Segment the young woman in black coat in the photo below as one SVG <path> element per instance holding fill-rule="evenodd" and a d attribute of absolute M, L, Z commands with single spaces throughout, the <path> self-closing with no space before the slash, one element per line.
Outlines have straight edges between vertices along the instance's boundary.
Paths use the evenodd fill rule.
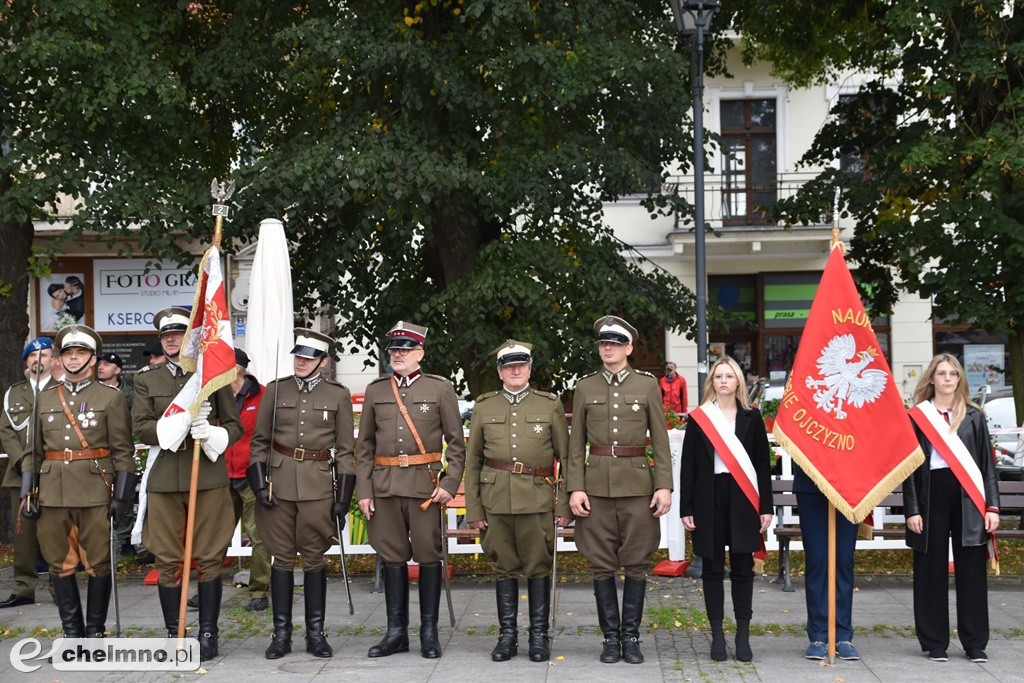
<path fill-rule="evenodd" d="M 955 575 L 958 636 L 968 658 L 975 662 L 985 662 L 989 631 L 987 599 L 986 550 L 989 534 L 999 527 L 998 484 L 985 417 L 981 409 L 969 399 L 968 385 L 961 365 L 953 355 L 939 354 L 933 358 L 915 390 L 914 403 L 930 402 L 960 439 L 980 472 L 986 510 L 984 516 L 967 493 L 943 456 L 935 449 L 916 422 L 914 428 L 926 460 L 904 483 L 903 496 L 907 527 L 906 542 L 914 551 L 913 564 L 914 579 L 913 590 L 916 633 L 923 651 L 934 661 L 946 661 L 949 642 L 947 540 L 952 539 Z"/>
<path fill-rule="evenodd" d="M 724 356 L 713 365 L 705 383 L 702 407 L 716 406 L 741 443 L 753 467 L 759 495 L 759 504 L 756 510 L 742 490 L 700 425 L 691 417 L 686 426 L 681 461 L 680 499 L 682 524 L 692 535 L 694 553 L 704 559 L 702 575 L 705 604 L 712 631 L 711 658 L 717 662 L 726 659 L 726 646 L 722 625 L 724 617 L 724 593 L 725 545 L 730 547 L 731 592 L 737 628 L 735 643 L 737 660 L 750 662 L 752 654 L 749 644 L 749 624 L 752 616 L 753 572 L 753 553 L 762 548 L 762 535 L 772 520 L 772 504 L 769 445 L 763 420 L 758 410 L 749 406 L 742 370 L 733 359 Z"/>

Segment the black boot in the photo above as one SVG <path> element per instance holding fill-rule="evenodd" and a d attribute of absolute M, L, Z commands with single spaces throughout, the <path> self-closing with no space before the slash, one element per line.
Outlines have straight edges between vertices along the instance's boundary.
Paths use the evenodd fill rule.
<path fill-rule="evenodd" d="M 223 585 L 219 577 L 215 579 L 198 583 L 199 607 L 199 631 L 200 657 L 201 661 L 208 661 L 218 656 L 218 640 L 219 630 L 218 625 Z"/>
<path fill-rule="evenodd" d="M 644 662 L 644 658 L 640 650 L 639 630 L 643 615 L 646 587 L 646 581 L 633 578 L 627 576 L 624 582 L 622 612 L 622 654 L 625 661 L 631 664 L 639 664 Z"/>
<path fill-rule="evenodd" d="M 326 610 L 326 569 L 322 567 L 315 570 L 304 572 L 304 598 L 306 633 L 305 637 L 307 652 L 321 658 L 328 658 L 333 656 L 333 650 L 327 641 L 326 634 L 323 630 Z"/>
<path fill-rule="evenodd" d="M 405 563 L 400 565 L 385 565 L 383 569 L 387 619 L 387 630 L 381 642 L 371 648 L 368 652 L 368 658 L 382 657 L 401 652 L 408 652 L 409 648 L 408 632 L 409 596 L 409 588 L 408 567 Z"/>
<path fill-rule="evenodd" d="M 711 658 L 714 661 L 724 661 L 727 657 L 725 636 L 723 629 L 723 619 L 711 619 L 710 624 L 712 633 Z"/>
<path fill-rule="evenodd" d="M 518 645 L 517 630 L 518 584 L 517 579 L 503 579 L 496 582 L 496 599 L 499 627 L 499 636 L 498 641 L 491 653 L 492 661 L 500 662 L 507 661 L 512 657 L 517 655 Z"/>
<path fill-rule="evenodd" d="M 550 575 L 539 578 L 532 578 L 528 580 L 528 589 L 530 624 L 529 629 L 529 656 L 531 661 L 537 662 L 548 661 L 550 657 L 550 640 L 548 630 L 550 610 L 551 580 Z"/>
<path fill-rule="evenodd" d="M 273 614 L 274 632 L 271 643 L 265 651 L 266 659 L 278 659 L 291 652 L 292 616 L 294 581 L 294 572 L 286 571 L 271 568 L 270 589 L 273 606 Z"/>
<path fill-rule="evenodd" d="M 420 634 L 421 654 L 424 658 L 436 659 L 442 656 L 438 632 L 438 621 L 442 583 L 442 567 L 440 562 L 432 565 L 420 565 L 419 584 L 420 612 L 421 622 Z"/>
<path fill-rule="evenodd" d="M 75 574 L 65 577 L 52 577 L 51 581 L 54 591 L 54 597 L 58 610 L 65 638 L 84 638 L 86 634 L 77 580 Z"/>
<path fill-rule="evenodd" d="M 87 601 L 85 619 L 85 632 L 87 638 L 103 638 L 105 631 L 105 625 L 112 588 L 111 577 L 108 575 L 104 577 L 94 576 L 89 577 L 88 584 Z"/>
<path fill-rule="evenodd" d="M 162 584 L 158 584 L 158 593 L 168 638 L 177 638 L 178 622 L 181 594 L 181 586 L 166 586 Z"/>
<path fill-rule="evenodd" d="M 737 629 L 735 638 L 736 660 L 744 662 L 748 662 L 752 661 L 752 652 L 749 641 L 749 629 L 750 619 L 736 619 Z"/>
<path fill-rule="evenodd" d="M 602 579 L 595 579 L 593 583 L 598 615 L 599 625 L 604 636 L 603 647 L 599 660 L 603 663 L 617 663 L 621 658 L 620 627 L 620 621 L 617 591 L 614 577 Z"/>

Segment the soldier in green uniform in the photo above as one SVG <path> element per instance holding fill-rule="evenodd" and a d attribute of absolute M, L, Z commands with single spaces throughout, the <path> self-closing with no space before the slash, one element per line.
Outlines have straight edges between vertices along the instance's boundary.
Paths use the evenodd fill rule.
<path fill-rule="evenodd" d="M 251 463 L 246 474 L 258 502 L 256 521 L 261 537 L 274 559 L 270 579 L 275 634 L 265 654 L 268 659 L 278 659 L 291 651 L 293 576 L 296 553 L 301 553 L 304 571 L 304 592 L 307 652 L 319 657 L 332 657 L 333 651 L 323 630 L 326 605 L 326 572 L 323 559 L 336 529 L 335 518 L 345 519 L 354 487 L 353 441 L 354 425 L 351 395 L 346 387 L 322 375 L 333 339 L 314 330 L 299 328 L 295 331 L 294 375 L 269 384 L 259 410 L 251 446 Z"/>
<path fill-rule="evenodd" d="M 564 526 L 571 521 L 567 497 L 559 494 L 557 510 L 554 505 L 555 460 L 563 461 L 568 449 L 568 429 L 563 408 L 557 395 L 532 389 L 529 385 L 532 363 L 532 344 L 511 340 L 494 351 L 503 389 L 477 397 L 471 423 L 466 462 L 466 518 L 472 528 L 480 529 L 482 548 L 495 565 L 496 595 L 500 635 L 491 655 L 493 661 L 506 661 L 517 654 L 518 575 L 523 574 L 528 580 L 529 616 L 529 654 L 531 661 L 547 661 L 551 655 L 548 632 L 555 525 Z"/>
<path fill-rule="evenodd" d="M 117 523 L 129 503 L 137 482 L 134 466 L 130 415 L 124 395 L 94 380 L 93 369 L 102 343 L 99 334 L 82 324 L 62 327 L 55 340 L 66 373 L 62 381 L 41 392 L 35 423 L 29 427 L 37 432 L 34 451 L 25 450 L 26 460 L 22 460 L 24 516 L 38 515 L 37 528 L 41 550 L 48 564 L 65 637 L 103 637 L 111 590 L 110 524 Z M 80 562 L 88 575 L 88 591 L 84 621 L 75 571 Z M 37 493 L 38 507 L 33 499 Z"/>
<path fill-rule="evenodd" d="M 435 659 L 442 655 L 437 628 L 442 577 L 442 538 L 438 507 L 451 501 L 462 479 L 465 457 L 465 441 L 457 398 L 451 383 L 440 376 L 423 374 L 420 367 L 427 328 L 399 321 L 389 332 L 388 353 L 395 376 L 382 378 L 371 383 L 366 390 L 356 453 L 357 501 L 367 520 L 369 541 L 384 563 L 385 592 L 388 628 L 383 640 L 369 650 L 368 657 L 381 657 L 408 650 L 408 559 L 413 558 L 419 565 L 420 629 L 421 656 Z M 447 475 L 441 470 L 442 448 L 446 442 Z M 432 504 L 424 510 L 419 506 L 428 498 Z"/>
<path fill-rule="evenodd" d="M 227 469 L 221 455 L 230 443 L 242 436 L 242 425 L 230 387 L 222 387 L 210 397 L 209 402 L 195 419 L 190 421 L 188 411 L 164 418 L 165 411 L 191 376 L 178 363 L 184 332 L 189 322 L 189 313 L 184 308 L 172 307 L 158 312 L 153 319 L 167 360 L 164 364 L 148 366 L 136 374 L 132 414 L 135 437 L 145 443 L 160 447 L 148 457 L 156 459 L 149 467 L 146 481 L 147 507 L 143 528 L 143 544 L 155 556 L 159 577 L 158 591 L 168 636 L 177 635 L 184 552 L 183 530 L 186 524 L 194 444 L 196 439 L 202 440 L 193 542 L 193 558 L 196 564 L 199 600 L 199 638 L 202 661 L 217 656 L 219 614 L 222 591 L 221 570 L 234 527 Z"/>
<path fill-rule="evenodd" d="M 12 385 L 4 395 L 4 412 L 0 419 L 0 449 L 8 455 L 6 472 L 3 478 L 2 486 L 11 505 L 10 521 L 15 528 L 12 538 L 14 559 L 13 572 L 15 584 L 9 597 L 0 602 L 0 608 L 17 607 L 34 603 L 34 596 L 39 577 L 36 564 L 38 546 L 35 520 L 22 518 L 20 522 L 21 530 L 17 530 L 21 497 L 22 470 L 18 458 L 31 446 L 29 426 L 36 395 L 49 385 L 52 353 L 52 342 L 47 336 L 31 340 L 23 351 L 22 358 L 26 380 Z"/>
<path fill-rule="evenodd" d="M 644 662 L 639 646 L 639 627 L 643 612 L 647 568 L 651 554 L 658 548 L 660 537 L 659 518 L 670 511 L 673 480 L 668 439 L 658 382 L 651 374 L 629 368 L 627 360 L 637 336 L 636 330 L 620 317 L 606 316 L 594 324 L 603 369 L 578 381 L 574 395 L 567 477 L 571 512 L 577 517 L 575 541 L 587 560 L 593 579 L 599 623 L 605 638 L 600 660 L 608 664 L 624 659 L 629 663 Z M 620 567 L 625 569 L 621 619 L 614 576 Z M 645 446 L 649 432 L 653 454 L 653 466 L 648 464 Z"/>

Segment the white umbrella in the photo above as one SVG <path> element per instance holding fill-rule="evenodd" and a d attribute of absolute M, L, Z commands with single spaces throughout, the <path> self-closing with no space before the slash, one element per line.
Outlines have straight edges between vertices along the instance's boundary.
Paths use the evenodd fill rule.
<path fill-rule="evenodd" d="M 294 344 L 294 316 L 291 273 L 288 246 L 282 222 L 276 219 L 264 219 L 260 225 L 260 232 L 251 274 L 246 331 L 246 348 L 251 361 L 249 371 L 263 384 L 278 378 L 294 374 L 290 352 Z"/>

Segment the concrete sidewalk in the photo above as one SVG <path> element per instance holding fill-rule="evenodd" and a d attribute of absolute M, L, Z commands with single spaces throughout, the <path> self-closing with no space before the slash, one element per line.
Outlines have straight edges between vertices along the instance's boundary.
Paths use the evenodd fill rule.
<path fill-rule="evenodd" d="M 752 664 L 734 661 L 731 634 L 728 638 L 730 659 L 720 663 L 712 662 L 699 579 L 651 577 L 643 633 L 644 665 L 599 663 L 600 640 L 590 582 L 559 584 L 557 630 L 551 663 L 529 662 L 524 631 L 528 622 L 525 582 L 521 583 L 520 654 L 508 663 L 492 663 L 489 654 L 497 637 L 493 583 L 461 576 L 452 583 L 457 626 L 451 628 L 442 598 L 442 644 L 446 652 L 440 660 L 422 659 L 413 627 L 410 653 L 379 659 L 367 659 L 365 651 L 379 640 L 386 624 L 383 595 L 371 593 L 371 577 L 355 576 L 352 585 L 356 614 L 349 616 L 341 577 L 329 576 L 327 630 L 336 654 L 332 659 L 317 659 L 304 652 L 301 590 L 296 590 L 294 653 L 272 663 L 262 656 L 272 630 L 270 612 L 250 613 L 240 608 L 247 598 L 244 590 L 225 585 L 219 658 L 204 665 L 205 674 L 117 672 L 100 675 L 56 671 L 46 665 L 30 675 L 13 671 L 9 655 L 15 643 L 26 637 L 50 638 L 59 623 L 56 609 L 43 588 L 36 596 L 45 602 L 23 608 L 0 610 L 0 676 L 17 675 L 19 681 L 170 681 L 202 675 L 203 681 L 242 681 L 274 677 L 274 681 L 302 681 L 330 677 L 371 681 L 476 681 L 525 683 L 535 681 L 607 680 L 628 677 L 641 681 L 740 680 L 789 681 L 845 681 L 1024 680 L 1024 580 L 1020 577 L 990 577 L 989 592 L 991 635 L 988 664 L 975 664 L 966 659 L 954 633 L 947 663 L 933 663 L 921 652 L 914 634 L 910 578 L 858 575 L 854 604 L 855 642 L 863 658 L 858 661 L 838 661 L 832 667 L 802 658 L 806 646 L 804 597 L 799 579 L 794 593 L 785 593 L 765 576 L 755 582 Z M 129 636 L 162 636 L 162 622 L 156 587 L 144 585 L 141 573 L 120 582 L 122 625 Z M 418 615 L 416 585 L 411 585 L 411 621 L 415 627 Z M 0 571 L 0 594 L 10 585 L 11 569 Z M 111 608 L 108 630 L 115 625 Z M 189 612 L 190 626 L 198 613 Z"/>

